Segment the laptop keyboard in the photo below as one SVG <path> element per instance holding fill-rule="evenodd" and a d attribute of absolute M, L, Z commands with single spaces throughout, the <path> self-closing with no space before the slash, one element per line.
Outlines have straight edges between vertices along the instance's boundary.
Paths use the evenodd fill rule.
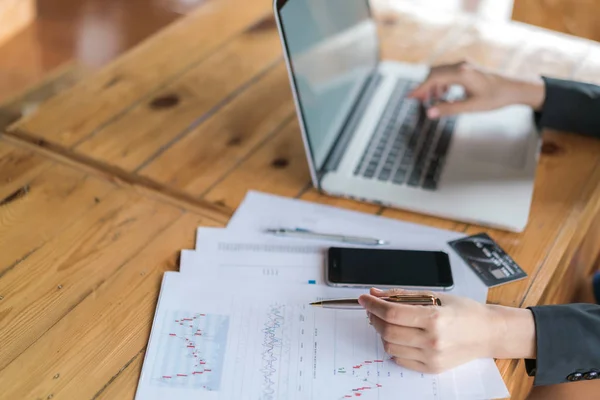
<path fill-rule="evenodd" d="M 408 93 L 419 84 L 404 80 L 398 80 L 394 91 L 387 104 L 381 119 L 358 165 L 355 169 L 354 175 L 370 179 L 377 179 L 384 182 L 388 181 L 398 185 L 405 185 L 431 190 L 437 189 L 439 180 L 456 122 L 456 118 L 446 118 L 439 120 L 431 120 L 426 118 L 425 111 L 419 101 L 405 98 Z"/>

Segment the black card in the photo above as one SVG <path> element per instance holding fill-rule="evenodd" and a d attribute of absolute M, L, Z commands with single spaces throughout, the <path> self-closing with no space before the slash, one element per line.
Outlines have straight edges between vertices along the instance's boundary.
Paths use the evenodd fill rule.
<path fill-rule="evenodd" d="M 485 233 L 482 233 L 454 241 L 448 243 L 452 248 L 472 269 L 476 274 L 488 287 L 492 287 L 525 278 L 527 275 L 505 251 L 499 247 L 497 243 Z"/>

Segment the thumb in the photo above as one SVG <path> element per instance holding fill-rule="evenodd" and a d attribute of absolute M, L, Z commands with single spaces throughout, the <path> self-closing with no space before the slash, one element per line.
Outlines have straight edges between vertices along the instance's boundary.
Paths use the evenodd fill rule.
<path fill-rule="evenodd" d="M 474 99 L 467 99 L 459 101 L 451 102 L 445 102 L 439 103 L 431 107 L 427 111 L 427 116 L 431 119 L 436 119 L 442 117 L 450 116 L 458 114 L 479 111 L 483 110 L 485 107 L 481 103 L 481 102 Z"/>

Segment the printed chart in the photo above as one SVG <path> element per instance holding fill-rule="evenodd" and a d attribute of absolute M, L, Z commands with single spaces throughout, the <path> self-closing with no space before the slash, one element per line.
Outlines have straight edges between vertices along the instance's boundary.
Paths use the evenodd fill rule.
<path fill-rule="evenodd" d="M 166 279 L 160 301 L 159 315 L 155 321 L 137 395 L 139 400 L 173 398 L 184 400 L 204 399 L 209 400 L 251 399 L 270 400 L 340 400 L 354 398 L 373 400 L 395 397 L 399 392 L 409 399 L 437 400 L 438 377 L 404 370 L 386 356 L 380 338 L 368 322 L 363 311 L 335 311 L 310 307 L 308 299 L 323 298 L 324 289 L 309 285 L 289 285 L 284 297 L 280 287 L 244 292 L 242 288 L 230 287 L 231 297 L 223 296 L 219 288 L 196 286 L 175 275 L 172 280 Z M 271 299 L 287 297 L 285 301 L 278 302 Z M 310 294 L 299 293 L 299 289 Z"/>
<path fill-rule="evenodd" d="M 220 389 L 229 324 L 229 316 L 195 313 L 177 310 L 171 310 L 165 319 L 159 339 L 158 350 L 163 359 L 154 365 L 153 380 L 156 385 L 161 386 L 201 389 L 208 391 L 216 391 Z"/>

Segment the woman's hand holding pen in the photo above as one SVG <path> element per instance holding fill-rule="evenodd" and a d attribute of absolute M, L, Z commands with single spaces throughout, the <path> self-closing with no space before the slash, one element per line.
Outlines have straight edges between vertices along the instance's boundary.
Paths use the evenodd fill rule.
<path fill-rule="evenodd" d="M 359 298 L 360 304 L 367 310 L 371 324 L 381 336 L 385 351 L 392 356 L 399 365 L 422 373 L 439 373 L 477 358 L 535 358 L 535 328 L 532 313 L 528 310 L 480 304 L 470 299 L 438 293 L 434 294 L 442 301 L 442 306 L 418 306 L 386 302 L 378 298 L 392 295 L 410 293 L 402 290 L 381 291 L 372 288 L 370 295 L 364 295 Z"/>

